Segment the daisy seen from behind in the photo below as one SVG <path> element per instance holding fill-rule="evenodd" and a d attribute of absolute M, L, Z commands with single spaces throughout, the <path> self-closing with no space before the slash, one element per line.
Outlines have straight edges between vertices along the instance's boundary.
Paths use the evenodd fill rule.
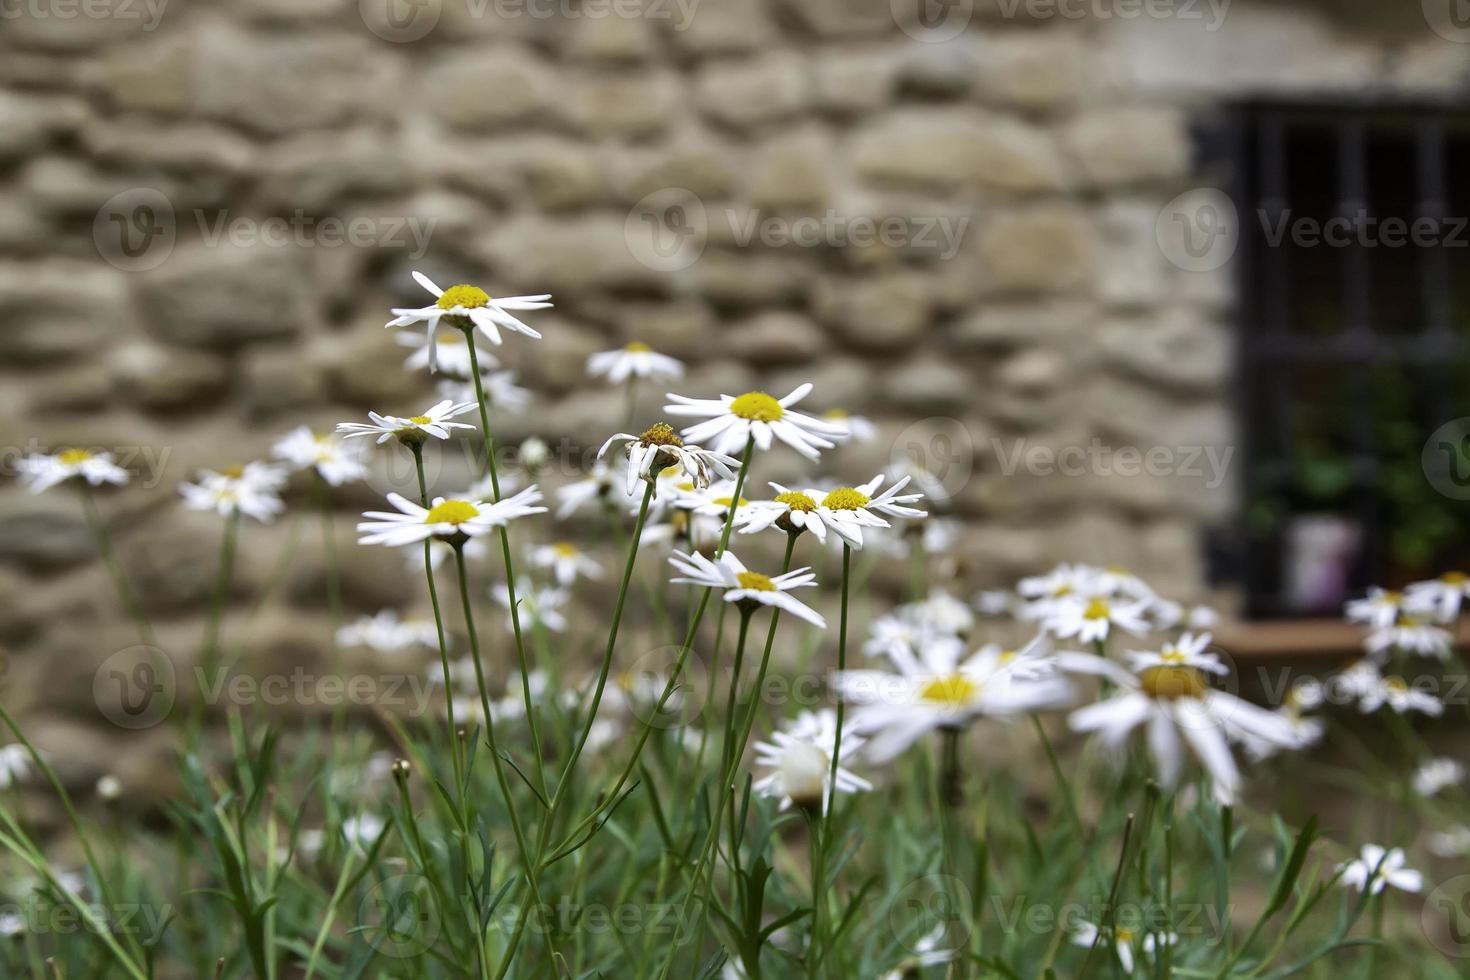
<path fill-rule="evenodd" d="M 794 804 L 808 808 L 825 808 L 831 786 L 831 759 L 837 740 L 837 714 L 829 708 L 816 712 L 804 711 L 788 725 L 772 734 L 769 741 L 755 741 L 755 765 L 775 770 L 753 782 L 753 789 L 760 794 L 780 799 L 780 809 L 785 810 Z M 844 731 L 836 774 L 836 792 L 847 793 L 871 791 L 872 784 L 843 766 L 863 747 L 864 739 Z"/>

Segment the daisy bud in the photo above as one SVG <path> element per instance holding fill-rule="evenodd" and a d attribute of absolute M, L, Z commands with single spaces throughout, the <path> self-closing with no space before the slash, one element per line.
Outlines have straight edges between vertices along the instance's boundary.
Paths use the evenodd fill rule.
<path fill-rule="evenodd" d="M 817 746 L 798 742 L 787 747 L 781 758 L 778 770 L 782 787 L 786 795 L 798 806 L 811 812 L 821 813 L 830 763 L 828 755 Z"/>
<path fill-rule="evenodd" d="M 392 766 L 392 773 L 395 779 L 401 783 L 406 781 L 410 775 L 411 769 L 410 763 L 404 759 L 396 759 Z"/>

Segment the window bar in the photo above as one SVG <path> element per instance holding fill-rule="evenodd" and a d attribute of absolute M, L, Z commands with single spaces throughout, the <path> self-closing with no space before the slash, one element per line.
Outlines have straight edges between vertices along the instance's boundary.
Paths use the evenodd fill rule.
<path fill-rule="evenodd" d="M 1349 370 L 1352 405 L 1347 407 L 1353 437 L 1354 461 L 1353 502 L 1360 526 L 1360 546 L 1354 585 L 1359 589 L 1366 585 L 1380 566 L 1381 541 L 1379 524 L 1378 473 L 1373 411 L 1373 353 L 1377 345 L 1371 309 L 1371 254 L 1356 238 L 1346 249 L 1342 265 L 1343 280 L 1344 348 L 1350 355 Z M 1368 191 L 1366 122 L 1356 114 L 1339 123 L 1337 131 L 1338 214 L 1355 223 L 1360 213 L 1372 210 Z"/>
<path fill-rule="evenodd" d="M 1459 353 L 1451 324 L 1452 303 L 1449 256 L 1442 238 L 1436 237 L 1434 246 L 1429 248 L 1413 246 L 1419 269 L 1421 305 L 1424 322 L 1420 331 L 1422 357 L 1420 362 L 1427 375 L 1429 394 L 1426 433 L 1451 417 L 1450 389 L 1452 361 Z M 1415 128 L 1417 207 L 1412 219 L 1431 218 L 1442 235 L 1449 207 L 1446 179 L 1446 146 L 1444 121 L 1437 117 L 1418 122 Z"/>
<path fill-rule="evenodd" d="M 1257 362 L 1250 365 L 1251 377 L 1259 378 L 1264 404 L 1254 408 L 1268 424 L 1257 426 L 1256 439 L 1266 444 L 1256 448 L 1255 491 L 1275 495 L 1286 489 L 1292 478 L 1290 463 L 1295 429 L 1292 407 L 1293 343 L 1295 333 L 1291 320 L 1294 300 L 1292 251 L 1287 239 L 1272 249 L 1260 229 L 1277 226 L 1288 204 L 1287 121 L 1281 111 L 1267 111 L 1258 118 L 1259 173 L 1255 184 L 1260 200 L 1247 200 L 1243 221 L 1252 222 L 1249 239 L 1261 245 L 1260 325 L 1247 327 L 1247 342 L 1253 346 Z M 1267 550 L 1276 573 L 1269 577 L 1275 582 L 1268 597 L 1262 581 L 1252 583 L 1252 603 L 1278 612 L 1286 606 L 1282 588 L 1287 553 L 1280 527 Z"/>

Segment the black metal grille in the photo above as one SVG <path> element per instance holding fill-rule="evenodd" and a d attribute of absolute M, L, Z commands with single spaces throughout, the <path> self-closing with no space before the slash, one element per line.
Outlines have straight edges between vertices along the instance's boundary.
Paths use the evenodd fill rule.
<path fill-rule="evenodd" d="M 1425 441 L 1441 424 L 1470 414 L 1470 181 L 1470 108 L 1457 106 L 1248 102 L 1231 108 L 1232 197 L 1239 211 L 1238 292 L 1240 454 L 1243 498 L 1241 568 L 1249 615 L 1258 618 L 1336 613 L 1343 596 L 1375 583 L 1393 585 L 1461 563 L 1470 533 L 1470 504 L 1437 492 L 1420 459 Z M 1333 239 L 1313 243 L 1311 231 L 1326 231 L 1332 218 Z M 1395 246 L 1400 223 L 1411 233 Z"/>

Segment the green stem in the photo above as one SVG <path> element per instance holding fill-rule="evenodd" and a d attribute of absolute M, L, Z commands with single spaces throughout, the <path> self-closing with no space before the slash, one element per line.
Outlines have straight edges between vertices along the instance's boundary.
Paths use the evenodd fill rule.
<path fill-rule="evenodd" d="M 218 668 L 220 635 L 225 606 L 232 579 L 239 526 L 242 519 L 240 510 L 235 509 L 225 520 L 219 563 L 206 624 L 200 663 L 202 672 L 206 678 Z M 194 703 L 194 716 L 191 737 L 197 739 L 202 727 L 205 705 L 205 685 L 201 685 Z"/>
<path fill-rule="evenodd" d="M 454 710 L 454 686 L 449 659 L 446 635 L 440 606 L 431 555 L 432 540 L 426 539 L 424 543 L 424 566 L 430 600 L 434 616 L 445 688 L 446 708 L 452 764 L 456 779 L 456 787 L 460 786 L 464 775 Z M 421 442 L 409 442 L 408 447 L 413 453 L 422 506 L 429 507 L 429 498 L 423 461 Z"/>
<path fill-rule="evenodd" d="M 98 549 L 122 603 L 135 622 L 140 638 L 144 644 L 153 647 L 157 646 L 156 637 L 150 620 L 133 590 L 122 567 L 112 543 L 109 531 L 97 505 L 91 486 L 82 483 L 81 497 L 88 522 L 98 542 Z"/>
<path fill-rule="evenodd" d="M 840 615 L 839 622 L 838 655 L 837 672 L 841 673 L 846 670 L 851 546 L 844 542 L 843 549 Z M 832 817 L 836 802 L 836 790 L 837 774 L 841 753 L 845 703 L 839 698 L 836 705 L 836 726 L 829 777 L 828 804 L 824 816 L 825 824 L 824 835 L 830 834 Z"/>
<path fill-rule="evenodd" d="M 736 648 L 729 688 L 725 721 L 725 730 L 722 743 L 722 762 L 719 772 L 729 772 L 731 768 L 730 759 L 734 746 L 738 705 L 738 691 L 750 620 L 755 610 L 754 604 L 741 606 Z"/>

